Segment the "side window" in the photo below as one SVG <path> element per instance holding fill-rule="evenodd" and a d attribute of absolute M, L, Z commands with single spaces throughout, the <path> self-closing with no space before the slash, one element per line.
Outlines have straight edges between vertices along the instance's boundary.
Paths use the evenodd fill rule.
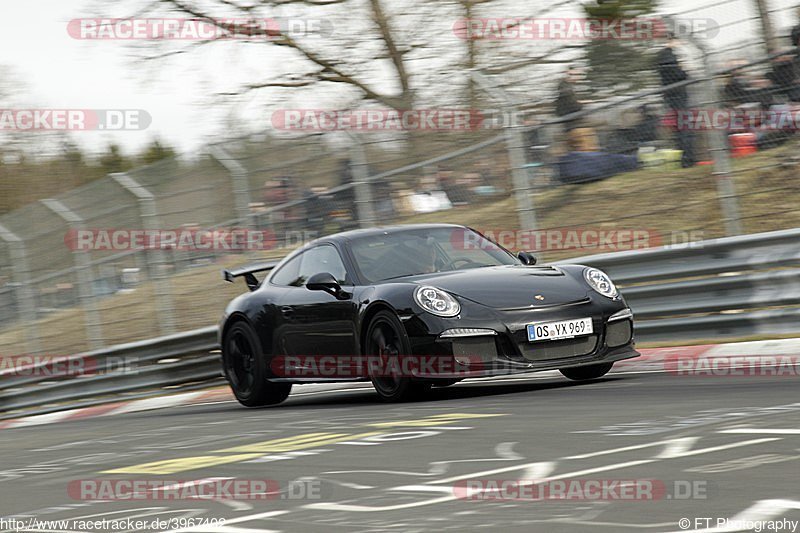
<path fill-rule="evenodd" d="M 305 254 L 301 254 L 294 258 L 287 263 L 276 272 L 270 281 L 273 284 L 281 286 L 291 286 L 296 285 L 299 277 L 300 264 Z"/>
<path fill-rule="evenodd" d="M 332 274 L 340 284 L 348 284 L 345 267 L 338 252 L 334 246 L 330 245 L 322 245 L 307 251 L 303 255 L 298 278 L 303 281 L 297 286 L 302 286 L 313 275 L 326 272 Z"/>
<path fill-rule="evenodd" d="M 281 286 L 287 286 L 302 287 L 310 277 L 315 274 L 327 272 L 332 274 L 342 285 L 349 284 L 344 265 L 337 250 L 332 245 L 321 245 L 305 252 L 285 264 L 271 279 L 271 283 Z"/>

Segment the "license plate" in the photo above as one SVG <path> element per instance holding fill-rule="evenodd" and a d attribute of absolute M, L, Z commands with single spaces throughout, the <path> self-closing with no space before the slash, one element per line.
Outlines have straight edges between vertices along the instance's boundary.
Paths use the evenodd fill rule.
<path fill-rule="evenodd" d="M 592 335 L 593 331 L 592 318 L 579 319 L 539 324 L 532 324 L 527 326 L 528 340 L 532 342 L 548 341 L 572 338 L 580 336 Z"/>

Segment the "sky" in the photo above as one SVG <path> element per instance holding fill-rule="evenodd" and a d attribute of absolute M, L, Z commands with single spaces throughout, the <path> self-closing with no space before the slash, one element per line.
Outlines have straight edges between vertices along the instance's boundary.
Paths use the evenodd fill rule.
<path fill-rule="evenodd" d="M 154 54 L 153 49 L 118 41 L 85 41 L 73 39 L 67 32 L 68 21 L 80 17 L 129 15 L 130 3 L 102 2 L 95 0 L 3 0 L 0 21 L 0 66 L 8 67 L 24 87 L 14 84 L 13 103 L 30 107 L 82 109 L 145 109 L 153 118 L 153 123 L 144 131 L 73 133 L 73 139 L 88 151 L 100 151 L 110 142 L 118 142 L 128 153 L 137 150 L 156 137 L 186 154 L 196 152 L 209 142 L 251 131 L 259 131 L 269 127 L 269 114 L 259 105 L 243 120 L 230 116 L 231 106 L 224 104 L 215 94 L 238 83 L 258 79 L 266 72 L 291 72 L 291 67 L 282 58 L 251 45 L 236 43 L 220 46 L 201 54 L 154 61 L 143 61 L 141 57 Z M 692 12 L 692 16 L 714 18 L 722 24 L 753 18 L 752 0 L 731 0 L 728 4 Z M 725 27 L 712 46 L 723 47 L 757 36 L 755 22 L 749 21 Z M 679 13 L 698 6 L 720 4 L 719 0 L 662 0 L 661 12 Z M 794 14 L 788 11 L 775 14 L 773 20 L 780 30 L 795 24 Z M 521 7 L 513 15 L 518 15 L 531 7 L 531 2 L 509 0 L 505 5 Z M 770 0 L 774 10 L 797 4 L 798 0 Z M 236 110 L 241 114 L 248 104 L 244 103 Z M 538 1 L 535 6 L 547 5 L 545 1 Z"/>

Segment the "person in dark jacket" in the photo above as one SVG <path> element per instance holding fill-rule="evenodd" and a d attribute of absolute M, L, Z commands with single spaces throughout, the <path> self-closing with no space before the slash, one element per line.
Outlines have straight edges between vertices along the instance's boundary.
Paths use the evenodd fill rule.
<path fill-rule="evenodd" d="M 663 49 L 659 51 L 656 57 L 657 69 L 661 80 L 662 86 L 667 87 L 688 80 L 689 76 L 680 64 L 675 50 L 679 43 L 674 35 L 670 35 Z M 696 157 L 694 151 L 694 132 L 683 128 L 678 128 L 677 135 L 678 148 L 683 152 L 682 157 L 682 166 L 685 168 L 693 166 L 696 162 Z M 663 95 L 667 106 L 676 113 L 680 113 L 689 109 L 689 100 L 686 85 L 665 89 Z"/>
<path fill-rule="evenodd" d="M 773 58 L 771 71 L 767 73 L 767 79 L 769 79 L 774 89 L 773 93 L 784 97 L 790 101 L 795 102 L 800 101 L 800 72 L 798 72 L 798 59 L 796 51 L 786 50 L 786 53 L 777 57 Z M 781 102 L 775 101 L 773 103 L 777 104 Z"/>
<path fill-rule="evenodd" d="M 729 69 L 737 69 L 730 72 L 727 76 L 727 80 L 723 89 L 722 94 L 724 102 L 727 106 L 733 107 L 744 104 L 758 103 L 765 108 L 769 107 L 772 97 L 769 89 L 756 87 L 752 80 L 747 75 L 742 68 L 747 62 L 743 60 L 735 60 L 728 63 Z"/>
<path fill-rule="evenodd" d="M 582 111 L 583 107 L 579 101 L 575 89 L 575 85 L 579 79 L 579 73 L 576 69 L 572 68 L 567 71 L 567 75 L 562 79 L 558 85 L 557 92 L 558 92 L 555 104 L 555 112 L 556 116 L 561 117 Z M 579 120 L 572 120 L 565 122 L 566 131 L 579 127 Z"/>
<path fill-rule="evenodd" d="M 688 75 L 685 70 L 680 66 L 675 50 L 679 42 L 671 35 L 664 48 L 658 52 L 656 60 L 658 71 L 661 80 L 662 86 L 669 86 L 689 79 Z M 667 104 L 672 110 L 683 110 L 688 108 L 688 94 L 685 86 L 669 89 L 664 91 L 664 97 Z"/>

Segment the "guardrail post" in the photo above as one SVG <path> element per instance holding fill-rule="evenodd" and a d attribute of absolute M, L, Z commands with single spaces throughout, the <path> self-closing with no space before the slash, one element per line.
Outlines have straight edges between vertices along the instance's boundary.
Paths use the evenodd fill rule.
<path fill-rule="evenodd" d="M 732 165 L 726 130 L 718 128 L 708 128 L 707 136 L 715 165 L 714 174 L 717 184 L 718 197 L 724 219 L 725 230 L 727 236 L 742 235 L 742 228 L 737 194 L 735 184 L 731 176 Z M 696 38 L 691 40 L 701 52 L 705 81 L 701 83 L 704 105 L 710 116 L 716 111 L 712 108 L 721 101 L 716 87 L 709 54 L 705 43 Z"/>
<path fill-rule="evenodd" d="M 79 296 L 86 316 L 86 323 L 87 339 L 90 349 L 98 349 L 104 345 L 100 315 L 96 305 L 94 293 L 94 275 L 88 252 L 75 249 L 72 253 L 78 279 Z M 40 202 L 69 224 L 70 229 L 78 231 L 85 229 L 84 220 L 60 201 L 53 199 L 45 199 Z"/>
<path fill-rule="evenodd" d="M 350 150 L 351 155 L 350 160 L 350 167 L 353 179 L 355 196 L 356 209 L 360 227 L 367 228 L 374 225 L 376 218 L 374 207 L 371 183 L 369 181 L 369 172 L 366 154 L 362 144 L 357 136 L 347 131 L 348 134 L 351 138 L 352 142 Z"/>
<path fill-rule="evenodd" d="M 168 335 L 176 332 L 175 313 L 171 291 L 171 287 L 167 277 L 165 253 L 162 249 L 147 249 L 144 257 L 152 257 L 153 261 L 147 261 L 149 276 L 154 282 L 155 288 L 155 299 L 158 307 L 159 327 L 162 335 Z M 158 231 L 160 225 L 154 195 L 147 189 L 131 177 L 123 173 L 109 175 L 117 183 L 136 198 L 139 206 L 140 218 L 145 231 Z"/>
<path fill-rule="evenodd" d="M 714 177 L 716 176 L 718 195 L 724 219 L 726 236 L 734 236 L 742 234 L 741 220 L 735 184 L 731 176 L 731 161 L 728 143 L 727 134 L 724 130 L 714 128 L 708 131 L 709 140 L 715 163 Z M 705 83 L 708 102 L 717 102 L 719 100 L 715 97 L 717 93 L 713 78 L 709 78 Z"/>
<path fill-rule="evenodd" d="M 510 118 L 510 123 L 504 130 L 507 148 L 512 169 L 512 177 L 520 229 L 528 231 L 534 231 L 538 229 L 537 215 L 531 193 L 531 182 L 528 166 L 523 128 L 519 121 L 519 113 L 510 96 L 501 89 L 492 84 L 484 74 L 478 71 L 472 71 L 472 76 L 489 94 L 503 105 L 504 110 Z"/>
<path fill-rule="evenodd" d="M 229 172 L 232 182 L 232 187 L 237 214 L 241 224 L 244 228 L 251 229 L 254 227 L 254 222 L 250 207 L 251 200 L 249 182 L 247 169 L 242 165 L 231 155 L 224 149 L 217 145 L 212 145 L 209 150 L 210 155 L 216 160 Z"/>
<path fill-rule="evenodd" d="M 9 249 L 14 283 L 16 287 L 16 299 L 18 303 L 18 313 L 20 324 L 24 326 L 27 352 L 33 354 L 42 352 L 38 332 L 38 328 L 35 323 L 37 316 L 36 299 L 30 281 L 30 272 L 26 249 L 24 241 L 4 226 L 0 225 L 0 239 L 6 242 Z"/>
<path fill-rule="evenodd" d="M 533 231 L 538 229 L 538 223 L 535 209 L 531 194 L 531 183 L 525 147 L 525 142 L 523 132 L 514 111 L 511 126 L 505 129 L 507 147 L 512 168 L 512 174 L 520 228 L 527 231 Z"/>

